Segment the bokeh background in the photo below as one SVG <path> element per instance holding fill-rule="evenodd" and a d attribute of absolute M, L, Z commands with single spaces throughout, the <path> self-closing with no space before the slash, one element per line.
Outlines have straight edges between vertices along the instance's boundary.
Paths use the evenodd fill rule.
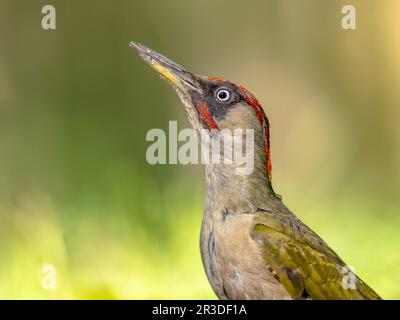
<path fill-rule="evenodd" d="M 120 299 L 153 298 L 215 298 L 203 271 L 198 244 L 203 202 L 203 167 L 199 166 L 168 165 L 151 167 L 145 160 L 147 130 L 154 128 L 168 129 L 168 120 L 177 120 L 181 129 L 189 126 L 183 109 L 171 88 L 127 47 L 131 40 L 138 41 L 172 58 L 196 73 L 219 76 L 241 83 L 250 89 L 262 103 L 272 125 L 273 186 L 294 212 L 328 242 L 356 272 L 384 298 L 400 298 L 400 23 L 400 0 L 334 0 L 186 1 L 182 0 L 156 1 L 50 1 L 57 9 L 57 30 L 45 32 L 41 27 L 41 7 L 49 2 L 0 0 L 0 298 Z M 357 12 L 357 31 L 346 31 L 341 28 L 341 7 L 347 4 L 355 5 Z M 43 286 L 43 265 L 55 266 L 57 289 L 47 291 Z"/>

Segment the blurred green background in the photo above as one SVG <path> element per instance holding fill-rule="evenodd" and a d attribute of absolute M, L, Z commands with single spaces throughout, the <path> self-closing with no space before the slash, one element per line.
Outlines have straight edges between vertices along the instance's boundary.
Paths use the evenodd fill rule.
<path fill-rule="evenodd" d="M 203 170 L 201 166 L 164 165 L 151 167 L 145 160 L 147 130 L 154 128 L 168 129 L 168 120 L 177 120 L 181 129 L 189 126 L 175 93 L 127 46 L 131 40 L 138 41 L 168 56 L 196 73 L 223 77 L 247 86 L 262 103 L 271 123 L 273 179 L 275 189 L 294 212 L 332 246 L 357 273 L 384 298 L 400 299 L 400 125 L 400 0 L 322 1 L 318 0 L 208 1 L 161 0 L 141 1 L 50 1 L 57 9 L 57 30 L 45 32 L 41 27 L 41 7 L 49 2 L 0 0 L 0 298 L 116 298 L 183 298 L 215 298 L 203 271 L 198 244 L 203 202 Z M 357 8 L 357 31 L 346 31 L 341 28 L 341 7 L 351 3 Z M 43 265 L 55 266 L 57 286 L 53 291 L 43 288 Z"/>

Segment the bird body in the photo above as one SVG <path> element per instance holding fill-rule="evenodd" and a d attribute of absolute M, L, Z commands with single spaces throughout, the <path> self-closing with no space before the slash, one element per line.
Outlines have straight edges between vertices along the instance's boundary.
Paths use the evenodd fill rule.
<path fill-rule="evenodd" d="M 258 213 L 257 212 L 231 211 L 222 205 L 214 206 L 207 200 L 202 223 L 200 244 L 203 263 L 210 283 L 217 296 L 221 299 L 290 299 L 291 297 L 272 271 L 266 264 L 263 254 L 262 248 L 249 234 L 254 227 L 255 217 Z M 209 188 L 206 193 L 209 194 L 210 190 Z"/>
<path fill-rule="evenodd" d="M 140 56 L 172 84 L 186 109 L 189 121 L 198 134 L 203 128 L 217 133 L 225 129 L 254 130 L 254 170 L 248 175 L 239 175 L 236 170 L 240 164 L 234 163 L 206 164 L 205 174 L 206 184 L 206 198 L 201 229 L 200 244 L 202 258 L 208 279 L 216 295 L 221 299 L 378 299 L 381 298 L 359 278 L 350 272 L 343 260 L 315 233 L 295 216 L 283 203 L 281 197 L 275 194 L 271 181 L 271 160 L 269 126 L 269 121 L 257 99 L 244 87 L 220 78 L 200 76 L 189 72 L 174 62 L 154 51 L 136 43 L 130 43 Z M 345 281 L 350 277 L 350 285 Z M 220 151 L 222 156 L 224 150 L 223 146 Z M 210 133 L 211 140 L 216 137 Z"/>
<path fill-rule="evenodd" d="M 347 265 L 314 232 L 305 225 L 277 198 L 273 203 L 269 203 L 267 209 L 258 208 L 249 212 L 230 212 L 225 208 L 212 209 L 207 205 L 204 214 L 201 233 L 201 250 L 203 261 L 209 281 L 215 292 L 220 299 L 334 299 L 379 299 L 379 296 L 360 279 L 355 276 L 355 289 L 343 287 L 343 269 Z"/>

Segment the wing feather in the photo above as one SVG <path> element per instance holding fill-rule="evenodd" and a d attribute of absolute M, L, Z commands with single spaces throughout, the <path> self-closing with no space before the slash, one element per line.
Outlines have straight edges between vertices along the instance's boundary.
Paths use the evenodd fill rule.
<path fill-rule="evenodd" d="M 278 278 L 293 298 L 330 299 L 381 299 L 376 293 L 358 277 L 354 275 L 354 288 L 346 288 L 342 283 L 346 274 L 343 268 L 347 266 L 340 257 L 317 235 L 290 212 L 280 214 L 264 211 L 255 216 L 252 238 L 261 243 L 263 247 L 266 264 L 274 270 Z"/>

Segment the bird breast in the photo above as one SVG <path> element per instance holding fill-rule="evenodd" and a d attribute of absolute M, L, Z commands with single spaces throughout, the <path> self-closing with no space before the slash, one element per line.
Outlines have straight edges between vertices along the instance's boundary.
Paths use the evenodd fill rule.
<path fill-rule="evenodd" d="M 281 284 L 275 277 L 273 270 L 266 265 L 260 247 L 250 236 L 250 232 L 253 225 L 254 214 L 248 213 L 230 213 L 225 209 L 213 211 L 206 206 L 203 219 L 201 234 L 201 252 L 204 266 L 210 283 L 217 296 L 221 299 L 290 299 L 290 296 Z"/>

